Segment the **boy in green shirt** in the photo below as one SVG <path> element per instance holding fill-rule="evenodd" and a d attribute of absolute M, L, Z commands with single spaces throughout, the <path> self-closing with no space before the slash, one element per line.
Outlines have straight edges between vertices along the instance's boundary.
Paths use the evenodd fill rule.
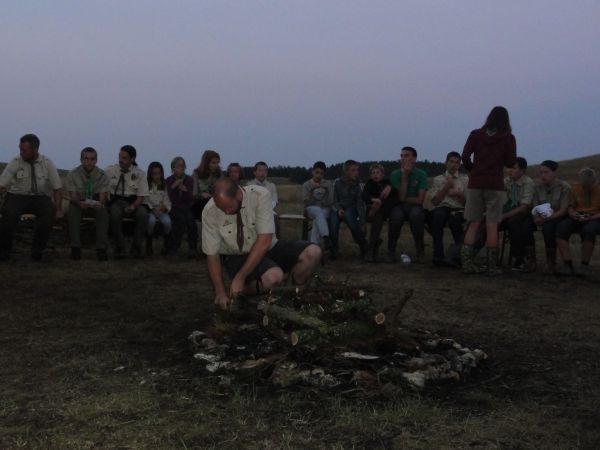
<path fill-rule="evenodd" d="M 412 147 L 405 147 L 401 149 L 400 160 L 400 168 L 393 171 L 390 176 L 391 185 L 398 191 L 398 203 L 391 211 L 388 238 L 388 258 L 391 263 L 396 261 L 396 251 L 397 243 L 404 221 L 408 220 L 415 243 L 418 259 L 422 258 L 424 251 L 424 228 L 425 218 L 423 208 L 423 204 L 428 185 L 426 172 L 416 167 L 417 151 Z"/>

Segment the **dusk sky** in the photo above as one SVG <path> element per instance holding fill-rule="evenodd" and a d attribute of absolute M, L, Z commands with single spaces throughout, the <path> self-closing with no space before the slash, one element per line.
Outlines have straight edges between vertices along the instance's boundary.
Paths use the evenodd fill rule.
<path fill-rule="evenodd" d="M 137 148 L 141 167 L 156 159 L 168 165 L 173 156 L 181 155 L 195 168 L 204 149 L 213 148 L 221 154 L 223 166 L 234 160 L 248 165 L 262 159 L 273 165 L 310 165 L 319 158 L 329 164 L 351 158 L 359 160 L 397 159 L 401 146 L 416 146 L 420 159 L 442 161 L 449 150 L 461 150 L 470 130 L 480 126 L 493 105 L 508 107 L 519 153 L 533 163 L 549 158 L 562 159 L 600 153 L 600 1 L 356 1 L 349 0 L 245 1 L 65 0 L 39 1 L 4 1 L 0 18 L 0 160 L 5 161 L 18 154 L 18 137 L 32 131 L 42 139 L 42 151 L 64 169 L 77 166 L 80 148 L 93 145 L 99 152 L 99 166 L 116 163 L 119 146 L 130 143 Z"/>

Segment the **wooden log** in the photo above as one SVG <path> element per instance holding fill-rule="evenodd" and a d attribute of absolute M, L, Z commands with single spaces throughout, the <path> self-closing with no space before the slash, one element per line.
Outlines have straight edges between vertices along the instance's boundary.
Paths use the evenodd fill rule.
<path fill-rule="evenodd" d="M 347 341 L 353 339 L 358 339 L 363 340 L 366 338 L 372 338 L 383 330 L 374 323 L 368 323 L 360 321 L 354 321 L 333 325 L 327 325 L 313 329 L 301 329 L 292 331 L 290 335 L 290 341 L 293 346 L 300 344 L 305 345 L 317 345 L 342 341 Z"/>
<path fill-rule="evenodd" d="M 326 323 L 318 318 L 305 314 L 290 308 L 282 307 L 276 304 L 264 302 L 262 302 L 257 306 L 258 310 L 262 311 L 265 315 L 269 316 L 269 320 L 274 319 L 280 322 L 291 324 L 296 326 L 296 328 L 304 328 L 317 329 L 323 327 L 327 327 Z"/>

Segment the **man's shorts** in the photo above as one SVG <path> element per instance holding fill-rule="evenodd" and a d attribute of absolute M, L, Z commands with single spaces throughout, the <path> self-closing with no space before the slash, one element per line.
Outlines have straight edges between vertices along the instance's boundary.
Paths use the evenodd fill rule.
<path fill-rule="evenodd" d="M 307 241 L 299 240 L 294 241 L 288 240 L 279 240 L 266 254 L 265 256 L 254 269 L 246 278 L 247 281 L 258 280 L 267 271 L 272 268 L 277 267 L 281 268 L 284 273 L 288 273 L 297 263 L 300 255 L 311 243 Z M 242 267 L 249 255 L 222 255 L 221 260 L 224 268 L 230 278 L 233 278 Z"/>
<path fill-rule="evenodd" d="M 597 219 L 586 222 L 579 222 L 570 217 L 566 217 L 557 225 L 556 232 L 557 238 L 569 241 L 568 240 L 572 234 L 579 232 L 583 241 L 589 241 L 594 242 L 597 235 L 600 235 L 600 219 Z"/>
<path fill-rule="evenodd" d="M 480 221 L 484 220 L 484 216 L 487 221 L 496 223 L 500 222 L 502 218 L 503 206 L 507 199 L 505 191 L 501 191 L 484 189 L 467 189 L 466 202 L 464 216 L 466 221 Z"/>

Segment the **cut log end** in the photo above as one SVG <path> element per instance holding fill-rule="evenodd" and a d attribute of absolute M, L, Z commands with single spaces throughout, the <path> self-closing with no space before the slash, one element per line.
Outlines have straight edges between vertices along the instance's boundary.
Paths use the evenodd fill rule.
<path fill-rule="evenodd" d="M 375 323 L 378 325 L 382 325 L 385 321 L 386 320 L 386 316 L 384 313 L 380 312 L 374 316 Z"/>
<path fill-rule="evenodd" d="M 292 332 L 290 335 L 290 342 L 292 346 L 296 346 L 299 342 L 299 337 L 297 333 L 296 332 Z"/>
<path fill-rule="evenodd" d="M 264 327 L 267 327 L 269 324 L 269 317 L 266 315 L 264 315 L 262 319 L 262 323 Z"/>

